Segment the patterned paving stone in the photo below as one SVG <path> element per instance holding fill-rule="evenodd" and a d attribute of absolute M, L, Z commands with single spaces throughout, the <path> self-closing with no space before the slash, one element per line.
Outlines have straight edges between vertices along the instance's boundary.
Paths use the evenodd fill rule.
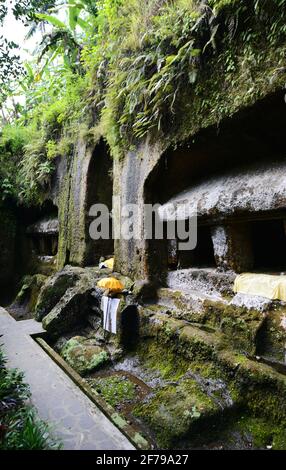
<path fill-rule="evenodd" d="M 32 320 L 16 322 L 4 309 L 0 308 L 0 343 L 2 344 L 7 357 L 9 366 L 21 369 L 25 374 L 25 379 L 29 383 L 32 395 L 32 402 L 37 409 L 40 417 L 50 423 L 56 437 L 62 441 L 65 450 L 114 450 L 135 449 L 128 440 L 52 360 L 29 335 L 41 333 L 41 325 Z"/>

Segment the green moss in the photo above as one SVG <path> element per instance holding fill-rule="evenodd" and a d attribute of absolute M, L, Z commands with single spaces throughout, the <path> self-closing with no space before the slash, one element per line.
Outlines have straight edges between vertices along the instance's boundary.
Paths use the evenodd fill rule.
<path fill-rule="evenodd" d="M 246 416 L 242 416 L 238 421 L 238 428 L 241 432 L 251 434 L 253 441 L 253 448 L 264 449 L 269 445 L 274 450 L 286 450 L 286 428 L 279 426 L 274 422 L 265 421 L 265 419 Z"/>
<path fill-rule="evenodd" d="M 198 2 L 176 1 L 155 7 L 152 1 L 144 6 L 136 0 L 130 5 L 120 4 L 111 15 L 102 9 L 101 20 L 105 27 L 104 40 L 96 47 L 96 52 L 109 59 L 106 72 L 110 78 L 109 85 L 102 93 L 106 99 L 102 115 L 104 131 L 114 154 L 118 155 L 148 134 L 164 142 L 164 146 L 181 141 L 195 134 L 200 128 L 215 124 L 243 107 L 251 104 L 266 94 L 284 86 L 283 59 L 285 52 L 285 0 L 280 3 L 279 13 L 275 0 L 251 2 L 228 0 L 212 1 L 217 29 L 213 30 L 212 21 L 208 24 L 206 12 Z M 86 52 L 85 56 L 87 67 L 101 67 L 99 58 Z M 112 51 L 106 49 L 106 34 L 112 34 L 114 45 Z"/>
<path fill-rule="evenodd" d="M 223 340 L 225 347 L 232 347 L 240 351 L 246 351 L 251 354 L 256 354 L 257 337 L 262 326 L 265 321 L 264 317 L 260 312 L 253 309 L 250 310 L 245 307 L 239 307 L 231 305 L 227 305 L 221 302 L 205 301 L 204 306 L 204 320 L 207 325 L 215 326 L 217 328 L 225 335 Z"/>
<path fill-rule="evenodd" d="M 259 332 L 257 339 L 257 354 L 271 358 L 284 363 L 285 355 L 286 331 L 281 324 L 285 316 L 286 318 L 286 312 L 284 307 L 280 308 L 269 311 L 266 317 L 262 327 Z"/>
<path fill-rule="evenodd" d="M 137 350 L 138 355 L 142 363 L 146 368 L 160 373 L 161 377 L 164 379 L 173 379 L 175 380 L 181 377 L 188 370 L 189 366 L 189 361 L 185 358 L 169 349 L 161 345 L 154 341 L 143 341 L 139 346 Z"/>
<path fill-rule="evenodd" d="M 178 441 L 187 437 L 191 439 L 192 433 L 192 428 L 201 418 L 205 421 L 212 418 L 218 411 L 217 405 L 204 393 L 193 379 L 186 379 L 177 386 L 168 386 L 158 391 L 147 403 L 143 403 L 137 406 L 134 410 L 134 414 L 142 419 L 148 424 L 156 435 L 157 442 L 161 448 L 169 448 L 175 446 Z"/>
<path fill-rule="evenodd" d="M 34 312 L 36 305 L 40 292 L 40 290 L 47 279 L 47 277 L 40 274 L 36 274 L 32 276 L 26 276 L 22 279 L 20 291 L 18 293 L 15 302 L 22 305 L 26 302 L 29 312 Z"/>
<path fill-rule="evenodd" d="M 67 342 L 61 352 L 61 354 L 66 361 L 78 372 L 82 375 L 84 375 L 89 372 L 97 369 L 107 362 L 109 358 L 109 356 L 107 352 L 98 346 L 91 344 L 83 338 L 79 337 L 74 337 Z"/>
<path fill-rule="evenodd" d="M 123 376 L 112 376 L 100 378 L 90 379 L 89 378 L 88 382 L 95 390 L 103 396 L 107 403 L 114 407 L 127 402 L 136 398 L 136 387 L 134 383 L 130 381 L 127 377 Z"/>
<path fill-rule="evenodd" d="M 285 78 L 284 58 L 285 54 L 285 0 L 254 1 L 236 0 L 210 0 L 205 7 L 200 1 L 180 0 L 164 2 L 132 0 L 128 2 L 100 2 L 96 18 L 91 19 L 96 23 L 96 40 L 88 38 L 81 57 L 86 73 L 67 73 L 59 78 L 59 91 L 55 92 L 53 82 L 47 84 L 47 100 L 39 99 L 36 92 L 34 98 L 36 104 L 25 113 L 18 127 L 6 127 L 3 155 L 6 155 L 6 143 L 12 143 L 12 154 L 19 150 L 19 141 L 23 162 L 17 161 L 11 182 L 6 176 L 9 172 L 4 169 L 5 190 L 29 203 L 42 201 L 45 196 L 54 166 L 51 161 L 57 156 L 71 156 L 75 145 L 82 136 L 93 141 L 103 134 L 108 141 L 113 155 L 121 156 L 149 134 L 164 147 L 175 145 L 180 141 L 188 139 L 202 128 L 215 124 L 275 90 L 284 88 Z M 28 129 L 34 134 L 26 141 Z M 4 156 L 3 162 L 11 166 L 8 159 Z"/>
<path fill-rule="evenodd" d="M 217 359 L 217 364 L 230 378 L 230 387 L 238 402 L 254 416 L 263 416 L 266 418 L 282 425 L 286 423 L 286 401 L 281 398 L 285 396 L 286 388 L 286 377 L 265 364 L 253 361 L 242 355 L 229 350 L 225 350 L 220 352 Z"/>

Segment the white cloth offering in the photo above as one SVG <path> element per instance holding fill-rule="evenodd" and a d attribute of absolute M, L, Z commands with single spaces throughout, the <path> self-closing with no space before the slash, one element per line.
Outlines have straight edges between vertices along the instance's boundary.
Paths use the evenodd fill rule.
<path fill-rule="evenodd" d="M 116 334 L 117 330 L 117 313 L 120 301 L 120 299 L 115 298 L 111 298 L 107 296 L 103 296 L 102 299 L 101 303 L 101 307 L 103 311 L 103 329 L 111 333 Z"/>

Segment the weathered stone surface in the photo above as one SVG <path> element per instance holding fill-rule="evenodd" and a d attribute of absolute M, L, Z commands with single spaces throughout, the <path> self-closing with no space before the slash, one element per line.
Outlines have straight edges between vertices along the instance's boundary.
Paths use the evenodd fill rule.
<path fill-rule="evenodd" d="M 54 335 L 59 336 L 63 333 L 67 332 L 80 323 L 85 320 L 92 311 L 91 307 L 92 295 L 96 287 L 98 281 L 102 275 L 97 268 L 87 268 L 83 269 L 79 268 L 71 268 L 71 270 L 79 275 L 79 279 L 74 286 L 69 288 L 50 312 L 50 313 L 43 318 L 43 325 L 46 330 Z"/>
<path fill-rule="evenodd" d="M 134 225 L 136 229 L 136 240 L 126 240 L 122 237 L 115 241 L 115 269 L 126 275 L 136 279 L 144 279 L 148 278 L 147 248 L 148 243 L 144 236 L 144 213 L 143 209 L 144 199 L 144 188 L 146 179 L 157 163 L 162 151 L 160 142 L 153 145 L 147 140 L 140 144 L 136 150 L 128 152 L 125 157 L 124 161 L 118 160 L 114 160 L 114 194 L 119 196 L 115 202 L 113 209 L 115 227 L 121 227 L 122 222 L 121 219 L 120 204 L 122 208 L 126 204 L 137 204 L 138 212 L 135 216 Z"/>
<path fill-rule="evenodd" d="M 196 429 L 196 424 L 200 424 L 200 417 L 206 424 L 214 411 L 216 419 L 222 419 L 223 410 L 235 404 L 252 416 L 261 416 L 276 423 L 282 433 L 286 415 L 286 401 L 280 397 L 285 397 L 286 377 L 268 365 L 255 361 L 246 355 L 233 351 L 231 345 L 224 340 L 225 335 L 215 334 L 189 326 L 184 326 L 184 322 L 178 321 L 168 326 L 168 315 L 146 315 L 145 322 L 151 323 L 149 327 L 153 333 L 149 340 L 141 344 L 142 358 L 148 361 L 148 365 L 165 374 L 172 380 L 170 386 L 161 389 L 157 389 L 147 402 L 139 406 L 137 410 L 140 417 L 149 424 L 156 433 L 161 445 L 172 446 L 171 442 L 178 442 L 189 433 L 190 437 Z M 194 411 L 190 406 L 190 400 L 196 400 L 203 390 L 205 398 L 209 398 L 215 403 L 214 407 L 202 407 L 202 412 L 198 420 L 184 419 L 184 413 L 186 409 Z M 194 388 L 187 388 L 193 379 L 196 383 Z M 184 371 L 186 360 L 190 370 Z M 189 393 L 183 394 L 186 386 Z M 176 372 L 179 376 L 175 377 Z"/>
<path fill-rule="evenodd" d="M 234 272 L 230 271 L 222 272 L 214 268 L 191 268 L 187 269 L 182 269 L 169 272 L 167 276 L 167 286 L 174 290 L 179 290 L 186 293 L 190 293 L 195 292 L 206 297 L 210 297 L 216 300 L 222 299 L 222 294 L 232 294 L 233 285 L 235 278 Z"/>
<path fill-rule="evenodd" d="M 37 274 L 33 275 L 28 275 L 23 278 L 21 282 L 21 288 L 16 297 L 13 303 L 8 308 L 13 317 L 17 319 L 26 318 L 31 317 L 35 309 L 36 304 L 42 287 L 46 281 L 47 277 L 41 274 Z"/>
<path fill-rule="evenodd" d="M 167 448 L 174 446 L 180 440 L 184 438 L 191 433 L 192 427 L 202 416 L 205 419 L 213 417 L 220 409 L 216 406 L 210 398 L 206 397 L 193 380 L 187 380 L 178 386 L 170 386 L 158 392 L 152 400 L 148 403 L 143 405 L 137 409 L 137 415 L 143 418 L 152 428 L 155 432 L 160 447 Z"/>
<path fill-rule="evenodd" d="M 83 272 L 81 268 L 66 266 L 63 270 L 58 272 L 53 276 L 49 278 L 41 290 L 39 298 L 36 306 L 35 313 L 35 318 L 40 321 L 46 316 L 59 301 L 68 289 L 76 284 Z"/>
<path fill-rule="evenodd" d="M 141 337 L 146 338 L 151 338 L 161 344 L 167 345 L 171 350 L 176 352 L 189 360 L 208 359 L 215 357 L 216 352 L 220 347 L 223 337 L 219 331 L 199 325 L 192 326 L 184 321 L 170 317 L 167 313 L 162 312 L 158 312 L 158 305 L 156 313 L 151 307 L 147 308 L 148 315 L 142 315 L 142 310 L 140 310 L 140 318 L 141 322 L 140 333 Z"/>
<path fill-rule="evenodd" d="M 135 409 L 135 414 L 148 424 L 155 434 L 160 447 L 171 448 L 178 446 L 192 446 L 196 442 L 199 446 L 207 441 L 207 434 L 212 435 L 212 428 L 221 424 L 223 430 L 229 421 L 224 419 L 224 412 L 233 408 L 233 412 L 238 411 L 237 418 L 241 419 L 242 414 L 256 420 L 256 416 L 276 427 L 276 431 L 285 443 L 285 420 L 286 406 L 285 395 L 286 379 L 284 375 L 275 371 L 269 366 L 249 359 L 244 355 L 233 352 L 229 349 L 217 349 L 214 355 L 207 357 L 196 355 L 187 360 L 187 352 L 176 344 L 172 349 L 169 342 L 166 348 L 162 343 L 156 345 L 155 341 L 148 341 L 141 345 L 142 364 L 159 372 L 161 376 L 157 380 L 154 392 L 139 405 Z M 279 447 L 282 443 L 274 442 L 275 446 Z"/>
<path fill-rule="evenodd" d="M 233 380 L 234 373 L 226 374 L 217 363 L 204 360 L 200 362 L 188 360 L 185 355 L 179 354 L 177 350 L 169 348 L 150 340 L 141 343 L 140 352 L 141 363 L 144 369 L 151 375 L 153 370 L 156 375 L 154 393 L 134 410 L 136 415 L 150 426 L 158 441 L 160 447 L 176 447 L 202 447 L 210 438 L 211 442 L 221 437 L 221 433 L 215 437 L 213 433 L 216 427 L 222 425 L 222 432 L 228 422 L 224 417 L 224 412 L 236 406 L 239 395 Z M 213 403 L 214 415 L 208 412 L 208 404 Z M 190 408 L 190 401 L 197 402 L 197 409 Z M 186 387 L 190 396 L 184 394 Z M 198 402 L 200 407 L 200 413 L 198 410 Z M 233 443 L 229 448 L 233 448 Z"/>
<path fill-rule="evenodd" d="M 285 306 L 277 306 L 277 308 L 270 310 L 266 313 L 265 320 L 257 336 L 257 348 L 256 353 L 268 359 L 275 361 L 279 361 L 280 363 L 285 365 L 286 353 L 286 311 Z"/>
<path fill-rule="evenodd" d="M 246 224 L 234 224 L 236 225 L 216 226 L 212 228 L 212 238 L 215 258 L 217 266 L 225 270 L 231 270 L 240 273 L 252 269 L 254 261 L 253 258 L 253 252 L 251 244 L 251 239 L 249 231 L 249 226 Z"/>
<path fill-rule="evenodd" d="M 147 305 L 144 309 L 140 309 L 141 333 L 142 336 L 154 335 L 154 322 L 159 326 L 158 314 L 165 315 L 166 323 L 168 317 L 179 320 L 185 320 L 206 330 L 214 330 L 224 334 L 224 340 L 230 347 L 253 354 L 255 354 L 257 346 L 258 336 L 265 321 L 265 315 L 257 303 L 254 303 L 252 307 L 243 305 L 237 305 L 224 299 L 216 300 L 199 292 L 187 293 L 165 288 L 158 290 L 158 303 L 153 305 Z M 153 319 L 151 315 L 155 315 Z M 265 307 L 267 311 L 267 305 Z"/>
<path fill-rule="evenodd" d="M 94 340 L 84 338 L 80 336 L 76 336 L 67 341 L 61 352 L 62 357 L 79 373 L 82 375 L 97 369 L 107 362 L 109 358 L 109 353 L 105 349 L 98 345 L 96 343 Z"/>
<path fill-rule="evenodd" d="M 224 370 L 232 380 L 233 389 L 237 397 L 237 401 L 252 413 L 257 416 L 262 416 L 274 420 L 275 423 L 285 425 L 286 415 L 286 402 L 284 398 L 286 393 L 286 376 L 276 371 L 268 365 L 249 359 L 244 355 L 227 350 L 219 351 L 217 359 L 220 368 Z"/>
<path fill-rule="evenodd" d="M 45 218 L 28 227 L 27 229 L 27 233 L 30 234 L 36 234 L 53 235 L 57 235 L 58 233 L 58 219 L 56 218 L 51 218 L 45 217 Z"/>
<path fill-rule="evenodd" d="M 174 197 L 169 201 L 158 212 L 168 220 L 181 219 L 185 208 L 187 208 L 186 214 L 191 214 L 197 211 L 198 216 L 208 216 L 221 215 L 225 217 L 236 213 L 265 211 L 284 208 L 286 192 L 285 182 L 281 180 L 280 176 L 285 170 L 285 163 L 272 163 L 264 166 L 259 163 L 248 168 L 244 168 L 238 171 L 234 170 L 222 176 L 209 178 Z"/>
<path fill-rule="evenodd" d="M 265 320 L 264 314 L 255 309 L 249 309 L 245 307 L 240 307 L 228 304 L 217 302 L 206 301 L 204 305 L 205 317 L 205 324 L 212 326 L 220 330 L 224 335 L 224 341 L 231 348 L 233 348 L 243 352 L 247 352 L 255 355 L 257 343 L 257 336 Z"/>
<path fill-rule="evenodd" d="M 58 268 L 62 269 L 64 265 L 69 263 L 79 266 L 93 266 L 98 263 L 101 256 L 113 256 L 113 239 L 103 240 L 95 240 L 91 238 L 89 230 L 94 217 L 89 216 L 89 212 L 92 205 L 99 203 L 105 204 L 111 211 L 112 191 L 112 160 L 104 141 L 99 135 L 92 143 L 82 137 L 77 142 L 75 150 L 72 155 L 60 162 L 57 169 L 59 176 L 58 189 L 59 223 L 59 243 Z"/>
<path fill-rule="evenodd" d="M 63 333 L 67 332 L 82 322 L 87 314 L 88 310 L 88 296 L 91 292 L 91 289 L 87 289 L 77 286 L 77 287 L 69 289 L 48 315 L 45 316 L 43 320 L 43 327 L 50 333 L 56 336 L 58 336 Z"/>
<path fill-rule="evenodd" d="M 204 312 L 204 303 L 206 298 L 203 294 L 199 292 L 195 292 L 189 293 L 183 292 L 177 289 L 162 288 L 157 291 L 157 304 L 166 307 L 170 312 L 173 317 L 190 321 L 194 322 L 203 323 L 205 315 Z"/>
<path fill-rule="evenodd" d="M 237 293 L 230 302 L 230 306 L 231 305 L 238 307 L 243 307 L 247 308 L 251 310 L 256 310 L 262 312 L 268 311 L 272 308 L 274 303 L 273 300 L 265 298 L 265 297 L 246 294 L 241 293 Z"/>

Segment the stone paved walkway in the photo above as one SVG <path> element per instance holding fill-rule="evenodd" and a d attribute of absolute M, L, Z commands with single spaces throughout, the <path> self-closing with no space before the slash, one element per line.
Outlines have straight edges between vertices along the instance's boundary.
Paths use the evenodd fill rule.
<path fill-rule="evenodd" d="M 135 449 L 127 439 L 52 360 L 29 335 L 43 332 L 41 324 L 31 320 L 16 322 L 4 309 L 0 308 L 0 341 L 7 357 L 9 367 L 18 368 L 24 372 L 26 381 L 29 385 L 32 395 L 32 402 L 37 409 L 40 417 L 52 425 L 53 435 L 63 443 L 63 448 L 67 450 L 116 450 Z"/>

